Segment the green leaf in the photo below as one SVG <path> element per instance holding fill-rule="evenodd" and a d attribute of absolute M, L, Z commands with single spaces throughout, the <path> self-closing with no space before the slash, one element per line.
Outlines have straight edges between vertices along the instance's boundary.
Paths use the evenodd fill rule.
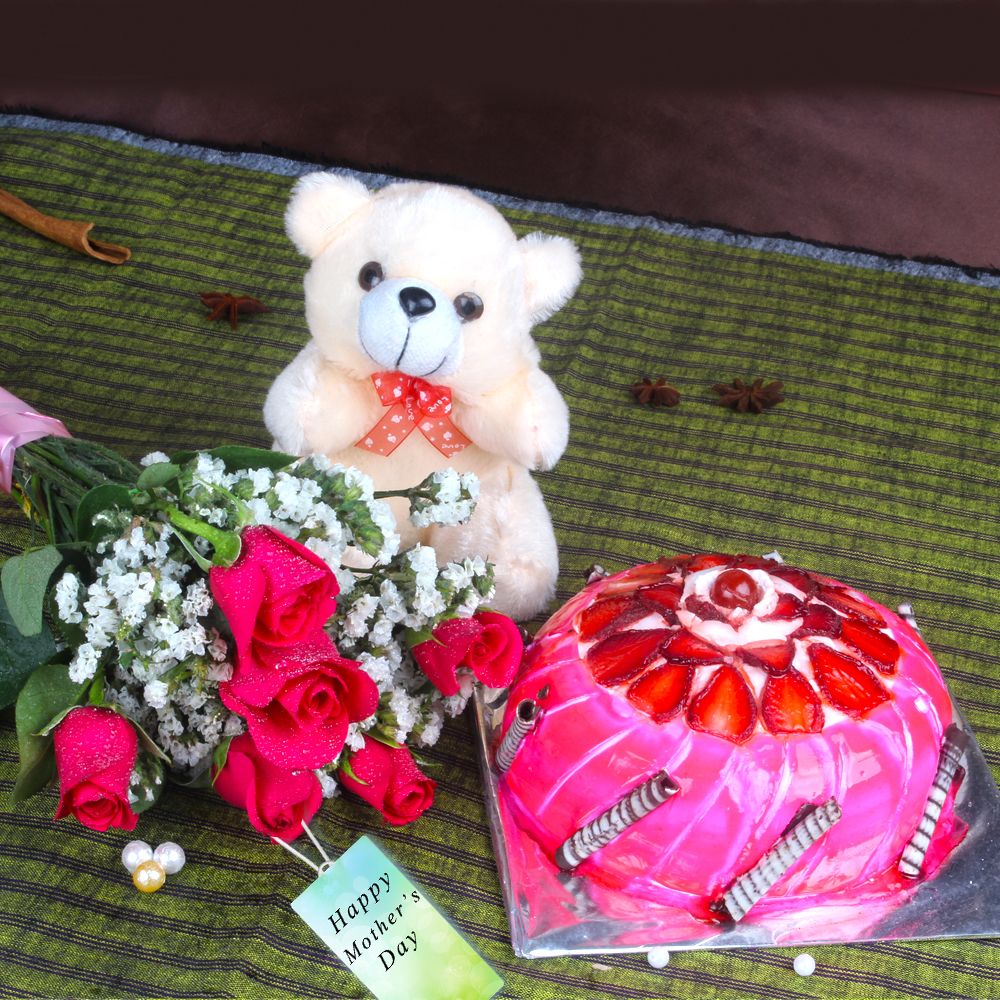
<path fill-rule="evenodd" d="M 341 771 L 348 777 L 359 784 L 367 786 L 368 782 L 361 779 L 357 776 L 351 767 L 349 760 L 345 760 L 337 769 Z"/>
<path fill-rule="evenodd" d="M 404 744 L 399 743 L 375 729 L 366 731 L 366 735 L 378 742 L 393 749 L 400 749 Z"/>
<path fill-rule="evenodd" d="M 83 541 L 94 540 L 95 528 L 93 520 L 96 515 L 107 510 L 120 509 L 128 511 L 132 510 L 131 493 L 129 487 L 119 484 L 106 483 L 95 487 L 87 492 L 82 498 L 77 509 L 75 522 L 77 537 Z"/>
<path fill-rule="evenodd" d="M 22 688 L 34 670 L 53 659 L 56 654 L 56 646 L 50 631 L 44 623 L 39 633 L 31 637 L 23 636 L 12 620 L 3 598 L 0 593 L 0 709 L 13 704 Z"/>
<path fill-rule="evenodd" d="M 160 760 L 140 753 L 137 759 L 132 781 L 130 785 L 130 807 L 136 815 L 143 813 L 156 804 L 163 792 L 165 785 L 164 765 Z M 135 795 L 135 802 L 131 799 Z"/>
<path fill-rule="evenodd" d="M 241 538 L 238 533 L 224 530 L 193 517 L 174 507 L 165 507 L 164 510 L 173 526 L 181 530 L 205 539 L 213 546 L 212 565 L 231 566 L 238 559 L 242 546 Z"/>
<path fill-rule="evenodd" d="M 189 778 L 180 778 L 172 773 L 170 780 L 174 783 L 186 788 L 205 789 L 211 788 L 214 784 L 213 771 L 211 766 L 208 766 L 195 775 Z"/>
<path fill-rule="evenodd" d="M 69 712 L 80 706 L 73 704 L 60 711 L 41 729 L 33 735 L 40 736 L 47 736 L 53 733 L 58 726 L 64 719 Z"/>
<path fill-rule="evenodd" d="M 28 679 L 17 698 L 16 711 L 16 726 L 20 759 L 20 770 L 11 795 L 11 801 L 15 803 L 25 800 L 45 786 L 55 773 L 52 734 L 44 736 L 37 735 L 54 717 L 78 704 L 87 686 L 70 680 L 66 665 L 47 664 L 37 668 Z"/>
<path fill-rule="evenodd" d="M 172 462 L 159 462 L 150 465 L 144 469 L 138 478 L 136 484 L 140 489 L 147 490 L 164 486 L 176 479 L 181 470 L 179 465 Z"/>
<path fill-rule="evenodd" d="M 10 617 L 23 637 L 40 635 L 43 625 L 43 606 L 49 582 L 54 571 L 62 562 L 62 554 L 53 546 L 46 546 L 8 559 L 0 572 L 0 583 L 4 600 Z"/>
<path fill-rule="evenodd" d="M 155 742 L 142 727 L 117 704 L 108 704 L 107 707 L 123 717 L 132 725 L 136 732 L 141 749 L 152 758 L 159 760 L 170 766 L 171 762 L 169 757 Z"/>
<path fill-rule="evenodd" d="M 245 446 L 220 446 L 206 452 L 211 456 L 222 460 L 228 473 L 244 469 L 266 468 L 273 470 L 282 469 L 297 461 L 299 457 L 271 450 Z M 182 451 L 171 456 L 171 462 L 179 465 L 191 461 L 199 453 L 194 451 Z"/>
<path fill-rule="evenodd" d="M 420 630 L 406 629 L 402 635 L 409 649 L 426 641 L 432 641 L 436 644 L 442 646 L 446 645 L 441 640 L 434 636 L 432 629 L 428 626 Z"/>
<path fill-rule="evenodd" d="M 105 706 L 105 693 L 104 670 L 103 665 L 98 671 L 93 680 L 89 688 L 87 700 L 89 705 L 100 707 Z"/>
<path fill-rule="evenodd" d="M 208 573 L 212 567 L 211 561 L 203 557 L 194 547 L 190 540 L 182 533 L 177 533 L 176 536 L 193 560 L 203 572 Z"/>
<path fill-rule="evenodd" d="M 216 780 L 226 763 L 230 746 L 234 737 L 230 736 L 221 741 L 214 749 L 212 757 L 212 766 L 209 770 L 210 774 L 214 768 L 214 773 L 211 778 L 210 785 L 214 786 Z"/>

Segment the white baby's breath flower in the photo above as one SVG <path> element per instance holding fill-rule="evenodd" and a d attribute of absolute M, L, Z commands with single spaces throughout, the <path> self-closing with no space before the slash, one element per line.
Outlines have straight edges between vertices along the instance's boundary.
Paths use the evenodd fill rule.
<path fill-rule="evenodd" d="M 468 472 L 460 475 L 461 490 L 474 500 L 478 499 L 480 492 L 480 480 L 474 473 Z"/>
<path fill-rule="evenodd" d="M 383 646 L 391 642 L 392 638 L 394 623 L 385 617 L 380 615 L 375 621 L 369 633 L 369 640 L 372 645 L 376 647 Z"/>
<path fill-rule="evenodd" d="M 363 733 L 363 728 L 370 728 L 370 725 L 352 723 L 348 727 L 345 743 L 345 748 L 353 752 L 363 749 L 365 743 L 365 739 Z M 374 724 L 374 717 L 371 717 L 370 723 Z"/>
<path fill-rule="evenodd" d="M 393 581 L 386 579 L 381 584 L 378 602 L 385 617 L 394 622 L 400 622 L 406 617 L 407 609 L 404 599 L 397 586 Z"/>
<path fill-rule="evenodd" d="M 266 500 L 259 497 L 246 500 L 246 505 L 254 523 L 259 525 L 270 526 L 272 521 L 272 511 Z"/>
<path fill-rule="evenodd" d="M 91 679 L 95 676 L 99 663 L 99 651 L 91 642 L 85 642 L 77 647 L 69 666 L 69 677 L 75 683 L 82 683 Z"/>
<path fill-rule="evenodd" d="M 465 708 L 472 693 L 474 685 L 474 679 L 472 675 L 467 673 L 459 673 L 457 677 L 459 684 L 459 693 L 443 699 L 445 713 L 450 717 L 454 717 L 460 714 Z"/>
<path fill-rule="evenodd" d="M 423 728 L 417 741 L 419 746 L 428 747 L 435 745 L 440 737 L 443 725 L 444 707 L 440 701 L 435 701 L 430 708 L 430 715 Z"/>
<path fill-rule="evenodd" d="M 330 473 L 343 467 L 337 466 L 324 454 L 317 453 L 306 457 L 313 463 L 311 464 L 321 473 Z M 306 459 L 300 460 L 305 461 Z"/>
<path fill-rule="evenodd" d="M 232 677 L 233 671 L 233 664 L 224 661 L 211 664 L 208 668 L 206 676 L 211 681 L 218 683 L 229 681 Z"/>
<path fill-rule="evenodd" d="M 212 659 L 217 664 L 223 664 L 226 660 L 228 656 L 228 649 L 227 644 L 217 631 L 213 629 L 209 634 L 208 652 Z M 233 666 L 229 664 L 230 671 Z"/>
<path fill-rule="evenodd" d="M 274 478 L 274 474 L 272 470 L 265 468 L 244 470 L 243 474 L 252 480 L 253 492 L 255 496 L 261 496 L 271 488 Z"/>
<path fill-rule="evenodd" d="M 466 559 L 461 563 L 452 562 L 447 564 L 441 571 L 441 577 L 452 584 L 457 592 L 462 590 L 471 584 L 473 580 L 473 570 L 470 564 L 470 560 Z"/>
<path fill-rule="evenodd" d="M 154 464 L 169 462 L 169 456 L 160 451 L 155 451 L 146 455 L 140 459 L 140 466 L 147 467 Z"/>
<path fill-rule="evenodd" d="M 330 775 L 320 770 L 314 772 L 319 781 L 323 798 L 327 799 L 335 797 L 339 794 L 339 786 L 336 780 Z"/>
<path fill-rule="evenodd" d="M 433 587 L 437 577 L 438 570 L 435 550 L 429 546 L 418 544 L 404 554 L 415 575 L 415 584 L 418 589 L 428 589 Z"/>
<path fill-rule="evenodd" d="M 207 485 L 223 485 L 226 477 L 224 462 L 219 458 L 215 458 L 205 453 L 198 453 L 196 460 L 196 465 L 193 478 L 195 482 Z"/>
<path fill-rule="evenodd" d="M 374 483 L 370 477 L 356 468 L 337 465 L 332 465 L 329 471 L 333 474 L 342 473 L 347 487 L 357 488 L 364 500 L 370 503 L 374 498 Z"/>
<path fill-rule="evenodd" d="M 82 622 L 83 618 L 79 603 L 81 584 L 79 579 L 73 572 L 66 572 L 57 583 L 54 592 L 55 599 L 60 620 L 68 624 L 78 624 Z"/>
<path fill-rule="evenodd" d="M 306 539 L 303 543 L 305 547 L 320 557 L 335 574 L 341 565 L 341 559 L 343 552 L 344 544 L 335 544 L 324 538 L 313 536 Z"/>
<path fill-rule="evenodd" d="M 395 716 L 397 729 L 394 735 L 396 742 L 403 743 L 420 717 L 420 699 L 413 697 L 401 688 L 397 688 L 393 692 L 389 702 L 389 711 Z"/>
<path fill-rule="evenodd" d="M 366 651 L 360 654 L 358 658 L 361 668 L 375 683 L 381 692 L 391 689 L 393 685 L 393 666 L 385 656 L 376 656 Z"/>
<path fill-rule="evenodd" d="M 186 588 L 184 599 L 182 603 L 182 612 L 185 622 L 191 625 L 195 624 L 199 618 L 206 616 L 211 610 L 213 603 L 207 582 L 203 577 L 195 581 Z"/>
<path fill-rule="evenodd" d="M 442 595 L 435 589 L 426 589 L 418 588 L 415 592 L 412 605 L 415 612 L 430 620 L 446 610 L 447 605 Z"/>
<path fill-rule="evenodd" d="M 245 730 L 245 724 L 242 718 L 234 714 L 230 714 L 224 725 L 223 732 L 224 737 L 234 737 L 242 734 Z"/>
<path fill-rule="evenodd" d="M 350 610 L 346 616 L 344 626 L 344 631 L 347 636 L 353 638 L 359 638 L 367 633 L 367 623 L 379 605 L 379 600 L 374 595 L 364 594 L 351 605 Z"/>
<path fill-rule="evenodd" d="M 390 561 L 399 551 L 401 540 L 397 530 L 395 520 L 388 505 L 382 501 L 370 501 L 368 505 L 373 522 L 381 531 L 383 538 L 383 543 L 375 561 L 380 564 Z"/>
<path fill-rule="evenodd" d="M 340 594 L 340 599 L 344 599 L 348 595 L 354 590 L 356 583 L 356 576 L 346 567 L 340 566 L 333 569 L 338 582 Z"/>
<path fill-rule="evenodd" d="M 165 604 L 175 600 L 180 597 L 182 593 L 182 589 L 179 583 L 174 579 L 167 577 L 161 577 L 159 584 L 158 599 Z"/>
<path fill-rule="evenodd" d="M 184 732 L 184 728 L 183 724 L 172 708 L 168 707 L 160 713 L 158 731 L 161 738 L 167 740 L 173 737 L 179 736 Z"/>
<path fill-rule="evenodd" d="M 165 682 L 158 680 L 153 680 L 146 683 L 143 690 L 143 696 L 146 703 L 151 707 L 158 710 L 166 707 L 169 694 L 169 687 Z"/>

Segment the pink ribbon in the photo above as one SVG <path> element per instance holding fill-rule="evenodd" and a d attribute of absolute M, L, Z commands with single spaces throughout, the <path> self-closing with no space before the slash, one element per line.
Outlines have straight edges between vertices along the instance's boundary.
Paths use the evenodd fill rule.
<path fill-rule="evenodd" d="M 71 437 L 63 423 L 57 419 L 40 414 L 24 402 L 0 387 L 0 490 L 11 493 L 14 458 L 16 450 L 19 446 L 46 436 Z"/>

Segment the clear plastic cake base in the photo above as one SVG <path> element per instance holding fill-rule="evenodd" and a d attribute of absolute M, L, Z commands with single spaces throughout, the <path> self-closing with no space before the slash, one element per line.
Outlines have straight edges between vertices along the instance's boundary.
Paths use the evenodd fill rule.
<path fill-rule="evenodd" d="M 487 809 L 515 954 L 524 958 L 645 952 L 657 947 L 673 950 L 782 946 L 886 940 L 1000 937 L 1000 869 L 996 853 L 1000 838 L 1000 794 L 969 726 L 957 710 L 954 716 L 971 737 L 963 763 L 967 773 L 954 802 L 956 814 L 969 825 L 965 838 L 931 878 L 916 882 L 897 900 L 858 897 L 805 907 L 780 920 L 756 919 L 752 911 L 740 923 L 724 925 L 698 921 L 673 909 L 602 887 L 590 879 L 561 872 L 532 839 L 515 827 L 499 794 L 499 777 L 492 765 L 492 752 L 506 703 L 506 692 L 478 692 L 475 697 L 478 751 L 484 780 Z"/>

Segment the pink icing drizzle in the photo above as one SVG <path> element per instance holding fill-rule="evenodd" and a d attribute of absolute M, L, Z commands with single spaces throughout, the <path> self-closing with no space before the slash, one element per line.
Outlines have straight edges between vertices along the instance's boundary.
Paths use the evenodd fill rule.
<path fill-rule="evenodd" d="M 818 904 L 853 903 L 852 914 L 872 919 L 913 889 L 894 869 L 919 820 L 936 770 L 942 736 L 952 717 L 951 701 L 930 652 L 913 629 L 892 612 L 853 590 L 849 595 L 880 612 L 901 651 L 896 673 L 886 681 L 892 696 L 858 721 L 830 712 L 823 732 L 773 736 L 759 725 L 754 737 L 742 745 L 688 727 L 682 714 L 664 725 L 655 722 L 616 690 L 598 686 L 583 660 L 573 624 L 579 612 L 600 596 L 619 588 L 627 573 L 591 585 L 568 602 L 540 632 L 511 691 L 505 725 L 518 702 L 548 687 L 543 715 L 499 787 L 508 835 L 529 840 L 520 849 L 529 855 L 540 849 L 548 864 L 559 844 L 657 770 L 665 768 L 680 787 L 681 792 L 583 863 L 577 873 L 589 876 L 604 908 L 629 910 L 628 897 L 677 911 L 678 922 L 712 919 L 707 905 L 772 847 L 801 805 L 837 797 L 843 819 L 784 875 L 752 912 L 753 919 L 781 921 L 798 910 Z M 928 861 L 937 867 L 945 837 L 951 850 L 962 836 L 948 807 Z"/>

